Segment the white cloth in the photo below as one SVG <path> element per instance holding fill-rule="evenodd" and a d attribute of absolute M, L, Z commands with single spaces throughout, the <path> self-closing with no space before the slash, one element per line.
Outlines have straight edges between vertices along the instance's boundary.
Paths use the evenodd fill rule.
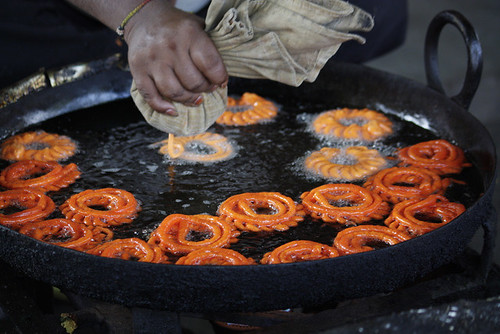
<path fill-rule="evenodd" d="M 352 32 L 372 30 L 374 20 L 367 12 L 342 0 L 212 0 L 205 19 L 206 30 L 220 53 L 230 76 L 255 79 L 269 79 L 297 87 L 304 81 L 313 82 L 329 58 L 335 54 L 343 42 L 353 40 L 364 43 L 364 38 Z M 227 101 L 227 88 L 220 88 L 211 93 L 203 93 L 204 102 L 198 107 L 188 107 L 179 103 L 174 103 L 178 116 L 174 117 L 156 112 L 148 105 L 140 95 L 133 81 L 131 90 L 131 94 L 137 106 L 149 124 L 160 130 L 177 135 L 192 135 L 206 131 L 225 110 Z"/>

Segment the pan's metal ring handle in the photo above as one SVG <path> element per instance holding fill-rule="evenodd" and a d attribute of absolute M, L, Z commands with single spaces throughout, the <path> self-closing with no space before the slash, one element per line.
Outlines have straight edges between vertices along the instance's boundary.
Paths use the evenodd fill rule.
<path fill-rule="evenodd" d="M 444 26 L 449 23 L 455 26 L 461 33 L 467 48 L 468 58 L 467 69 L 464 82 L 461 91 L 456 95 L 449 98 L 467 110 L 477 90 L 481 78 L 483 58 L 482 55 L 482 48 L 475 30 L 469 21 L 463 15 L 456 11 L 452 10 L 447 10 L 436 15 L 429 25 L 426 36 L 424 53 L 425 67 L 428 85 L 429 87 L 446 95 L 440 79 L 439 72 L 437 49 L 439 36 Z"/>

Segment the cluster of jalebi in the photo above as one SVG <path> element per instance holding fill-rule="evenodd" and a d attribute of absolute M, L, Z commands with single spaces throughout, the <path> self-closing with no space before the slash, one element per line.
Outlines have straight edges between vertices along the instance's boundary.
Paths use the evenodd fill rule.
<path fill-rule="evenodd" d="M 295 226 L 302 220 L 305 214 L 301 205 L 297 205 L 291 198 L 276 192 L 269 193 L 264 192 L 260 193 L 244 193 L 232 196 L 221 203 L 215 216 L 203 214 L 195 215 L 172 214 L 166 217 L 151 234 L 148 243 L 158 247 L 173 258 L 177 257 L 176 264 L 207 265 L 241 265 L 256 264 L 254 259 L 248 258 L 234 250 L 230 249 L 231 245 L 237 242 L 241 233 L 283 231 Z"/>
<path fill-rule="evenodd" d="M 23 234 L 50 244 L 103 256 L 125 258 L 153 262 L 169 262 L 161 250 L 142 241 L 123 239 L 112 240 L 114 235 L 111 227 L 131 222 L 136 217 L 140 207 L 133 195 L 125 190 L 110 188 L 83 191 L 72 196 L 56 209 L 56 205 L 50 196 L 45 193 L 58 191 L 71 185 L 80 177 L 81 173 L 76 164 L 61 165 L 57 161 L 71 157 L 76 151 L 76 143 L 67 137 L 41 131 L 23 133 L 10 137 L 2 143 L 0 157 L 5 160 L 15 161 L 0 172 L 0 186 L 9 190 L 0 191 L 0 224 Z M 54 217 L 60 213 L 64 218 Z"/>
<path fill-rule="evenodd" d="M 1 158 L 15 161 L 0 173 L 0 186 L 7 189 L 0 192 L 0 224 L 38 240 L 99 256 L 156 263 L 174 263 L 180 265 L 245 265 L 286 263 L 325 259 L 387 247 L 421 235 L 447 224 L 465 211 L 464 205 L 449 201 L 445 196 L 447 189 L 453 180 L 448 175 L 460 173 L 464 167 L 470 166 L 460 148 L 442 139 L 420 143 L 400 149 L 395 153 L 396 163 L 386 169 L 387 161 L 378 151 L 364 146 L 354 146 L 343 149 L 326 147 L 312 154 L 305 161 L 306 168 L 331 179 L 340 179 L 349 182 L 365 180 L 362 184 L 340 183 L 327 183 L 302 193 L 298 202 L 279 192 L 249 192 L 232 195 L 220 203 L 214 215 L 205 214 L 189 215 L 175 213 L 166 216 L 145 241 L 137 238 L 114 239 L 113 228 L 134 221 L 142 208 L 132 193 L 117 188 L 88 189 L 70 196 L 58 209 L 63 218 L 47 219 L 56 212 L 56 205 L 47 194 L 69 186 L 81 176 L 76 164 L 60 165 L 57 161 L 75 154 L 76 145 L 67 137 L 41 132 L 34 132 L 15 136 L 2 143 Z M 371 110 L 340 109 L 322 114 L 312 123 L 318 133 L 351 139 L 370 141 L 392 134 L 392 124 L 386 116 Z M 250 258 L 232 249 L 242 234 L 255 233 L 262 235 L 282 232 L 293 228 L 306 219 L 313 223 L 334 225 L 341 231 L 331 236 L 331 245 L 309 240 L 296 240 L 284 243 L 267 252 L 259 259 Z M 216 134 L 205 133 L 194 137 L 168 137 L 159 151 L 174 158 L 196 161 L 225 160 L 234 153 L 226 138 Z M 266 117 L 275 117 L 277 109 L 273 104 L 253 94 L 245 93 L 240 101 L 230 100 L 232 104 L 248 108 L 225 115 L 220 124 L 229 125 L 252 124 Z M 196 154 L 187 151 L 187 146 L 195 142 L 201 143 L 213 152 Z M 341 155 L 351 159 L 350 163 L 341 163 L 335 160 Z"/>

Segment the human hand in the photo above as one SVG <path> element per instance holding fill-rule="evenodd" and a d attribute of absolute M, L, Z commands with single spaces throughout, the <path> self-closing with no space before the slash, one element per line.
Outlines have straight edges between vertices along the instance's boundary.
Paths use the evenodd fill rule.
<path fill-rule="evenodd" d="M 188 105 L 200 105 L 203 101 L 201 93 L 211 91 L 227 84 L 228 75 L 221 57 L 213 43 L 203 29 L 204 25 L 203 20 L 195 15 L 178 10 L 167 1 L 152 1 L 131 18 L 126 27 L 124 37 L 128 45 L 128 59 L 131 72 L 138 90 L 144 99 L 154 110 L 171 115 L 177 115 L 172 102 L 179 102 Z"/>

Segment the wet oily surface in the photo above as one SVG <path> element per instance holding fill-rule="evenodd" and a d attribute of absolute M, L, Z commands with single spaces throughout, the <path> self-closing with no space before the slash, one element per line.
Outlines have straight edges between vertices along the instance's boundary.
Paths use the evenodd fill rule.
<path fill-rule="evenodd" d="M 78 143 L 78 153 L 61 164 L 76 163 L 82 173 L 80 178 L 68 188 L 48 193 L 58 206 L 72 195 L 87 189 L 95 189 L 109 187 L 119 188 L 132 192 L 141 204 L 142 210 L 132 224 L 125 225 L 114 228 L 115 238 L 136 237 L 147 240 L 151 232 L 170 213 L 215 215 L 219 204 L 232 195 L 247 192 L 279 192 L 299 202 L 301 194 L 323 184 L 332 182 L 305 172 L 302 166 L 304 158 L 311 152 L 325 146 L 340 147 L 363 145 L 377 149 L 388 157 L 398 148 L 438 138 L 435 134 L 392 114 L 386 114 L 394 124 L 394 134 L 382 140 L 370 143 L 331 141 L 319 137 L 308 128 L 313 116 L 325 110 L 351 106 L 317 106 L 313 105 L 281 106 L 277 118 L 264 124 L 238 127 L 214 125 L 208 130 L 226 136 L 237 150 L 233 159 L 212 163 L 188 163 L 170 160 L 158 152 L 158 146 L 151 145 L 167 138 L 167 134 L 153 128 L 144 121 L 132 101 L 127 99 L 60 116 L 27 128 L 23 131 L 41 130 L 68 136 Z M 343 226 L 314 221 L 307 219 L 285 232 L 265 233 L 242 233 L 238 242 L 230 247 L 258 261 L 264 253 L 286 242 L 299 239 L 312 240 L 331 245 L 336 234 Z M 448 189 L 446 196 L 469 207 L 479 196 L 481 189 L 472 180 L 481 180 L 474 168 L 466 168 L 462 174 L 453 178 L 465 180 L 466 185 L 454 184 Z M 194 145 L 188 149 L 210 154 L 210 148 Z M 57 209 L 50 218 L 63 217 Z M 0 161 L 0 169 L 7 167 L 8 161 Z M 348 156 L 346 163 L 353 163 Z M 388 160 L 388 167 L 395 163 Z M 372 224 L 383 224 L 373 220 Z"/>

